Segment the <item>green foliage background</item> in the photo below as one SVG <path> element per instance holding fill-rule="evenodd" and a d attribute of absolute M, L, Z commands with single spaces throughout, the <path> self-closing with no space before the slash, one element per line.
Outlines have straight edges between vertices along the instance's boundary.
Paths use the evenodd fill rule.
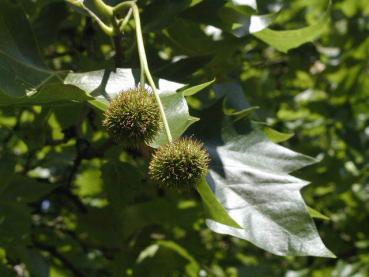
<path fill-rule="evenodd" d="M 56 84 L 57 78 L 71 70 L 78 72 L 113 69 L 116 64 L 112 43 L 90 18 L 82 15 L 60 0 L 19 1 L 29 21 L 45 65 L 32 52 L 34 42 L 17 36 L 17 28 L 27 28 L 27 22 L 17 18 L 17 11 L 0 12 L 0 175 L 0 276 L 200 276 L 239 276 L 369 276 L 369 68 L 369 7 L 365 0 L 334 0 L 327 15 L 327 1 L 286 1 L 270 28 L 274 30 L 291 30 L 314 24 L 320 38 L 284 53 L 289 35 L 282 41 L 270 41 L 262 34 L 236 34 L 231 30 L 234 17 L 225 6 L 225 1 L 196 0 L 139 0 L 147 53 L 153 75 L 180 83 L 197 84 L 216 79 L 213 85 L 187 99 L 193 116 L 200 116 L 205 126 L 215 124 L 216 112 L 211 113 L 224 95 L 231 109 L 259 106 L 250 116 L 255 121 L 262 122 L 283 133 L 295 133 L 287 142 L 284 135 L 274 138 L 290 149 L 322 160 L 294 174 L 313 183 L 302 191 L 307 204 L 331 219 L 315 221 L 324 243 L 339 258 L 331 259 L 311 257 L 281 257 L 270 254 L 243 240 L 214 233 L 206 227 L 201 200 L 196 193 L 181 194 L 160 190 L 146 178 L 148 153 L 124 149 L 111 141 L 101 127 L 102 113 L 84 101 L 90 98 L 75 86 Z M 123 54 L 120 67 L 139 68 L 133 26 L 130 25 L 122 40 Z M 12 30 L 16 43 L 9 48 L 21 63 L 15 64 L 1 49 L 10 46 L 6 30 Z M 260 14 L 268 13 L 277 1 L 257 1 Z M 206 31 L 209 24 L 222 31 L 220 38 Z M 13 98 L 2 91 L 13 91 L 15 96 L 24 96 L 25 87 L 30 98 Z M 5 16 L 19 19 L 13 26 L 6 25 Z M 32 88 L 42 83 L 40 91 L 32 98 Z M 245 7 L 240 11 L 245 17 L 252 12 Z M 23 105 L 27 100 L 36 104 L 47 103 L 41 106 Z M 196 124 L 186 132 L 190 135 L 197 131 Z M 12 1 L 2 0 L 0 10 Z M 298 45 L 295 33 L 290 43 Z M 321 23 L 322 17 L 331 21 L 326 25 Z M 18 73 L 10 72 L 9 68 L 16 69 Z"/>

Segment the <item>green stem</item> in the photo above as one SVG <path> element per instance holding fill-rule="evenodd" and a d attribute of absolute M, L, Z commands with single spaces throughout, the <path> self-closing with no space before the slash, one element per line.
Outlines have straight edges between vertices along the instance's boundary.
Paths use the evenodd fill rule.
<path fill-rule="evenodd" d="M 108 36 L 112 37 L 114 35 L 114 31 L 112 27 L 107 26 L 97 15 L 86 6 L 82 4 L 84 6 L 82 6 L 89 14 L 92 18 L 94 18 L 100 27 Z"/>
<path fill-rule="evenodd" d="M 123 34 L 124 30 L 125 26 L 126 26 L 130 19 L 132 15 L 132 8 L 130 8 L 125 17 L 119 24 L 120 32 L 122 32 Z"/>
<path fill-rule="evenodd" d="M 126 1 L 128 2 L 123 2 L 118 4 L 113 8 L 113 12 L 115 15 L 120 12 L 120 11 L 128 8 L 132 8 L 133 5 L 135 5 L 136 1 Z"/>
<path fill-rule="evenodd" d="M 137 2 L 135 1 L 126 1 L 128 2 L 123 2 L 117 5 L 113 8 L 113 13 L 116 17 L 120 11 L 121 13 L 121 11 L 129 8 L 129 10 L 123 21 L 120 25 L 118 30 L 122 33 L 125 26 L 128 22 L 131 16 L 132 16 L 133 8 L 135 6 L 137 7 L 135 3 Z M 140 87 L 143 88 L 145 87 L 145 78 L 144 63 L 141 55 L 139 55 L 140 63 Z M 141 26 L 139 22 L 139 24 L 139 29 Z M 137 23 L 136 19 L 135 18 L 135 23 Z M 137 42 L 138 40 L 138 34 L 137 36 Z M 141 20 L 137 21 L 140 22 L 140 21 Z M 137 33 L 137 28 L 136 31 Z"/>
<path fill-rule="evenodd" d="M 145 51 L 143 39 L 139 11 L 137 6 L 134 2 L 132 5 L 133 14 L 135 22 L 136 28 L 136 35 L 139 55 L 141 67 L 141 79 L 143 72 L 144 72 L 152 89 L 160 111 L 161 116 L 164 126 L 168 141 L 172 143 L 172 137 L 167 119 L 165 113 L 159 94 L 153 79 L 150 72 Z M 141 85 L 144 85 L 144 81 Z"/>
<path fill-rule="evenodd" d="M 97 11 L 100 15 L 102 15 L 107 18 L 112 18 L 113 14 L 113 8 L 110 6 L 106 4 L 105 4 L 103 0 L 91 0 L 91 1 L 95 7 Z"/>

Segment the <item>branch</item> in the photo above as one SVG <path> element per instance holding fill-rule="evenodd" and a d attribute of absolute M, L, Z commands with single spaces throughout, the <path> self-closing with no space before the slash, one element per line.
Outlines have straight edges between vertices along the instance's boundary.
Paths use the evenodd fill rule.
<path fill-rule="evenodd" d="M 122 40 L 122 36 L 121 34 L 117 34 L 113 36 L 113 43 L 115 51 L 114 59 L 115 61 L 115 67 L 118 68 L 123 66 L 123 53 Z"/>

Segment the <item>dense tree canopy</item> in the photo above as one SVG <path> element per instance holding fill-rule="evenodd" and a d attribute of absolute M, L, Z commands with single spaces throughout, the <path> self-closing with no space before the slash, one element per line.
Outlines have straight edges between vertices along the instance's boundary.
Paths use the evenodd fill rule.
<path fill-rule="evenodd" d="M 0 276 L 62 277 L 67 276 L 296 276 L 369 276 L 369 7 L 366 0 L 305 1 L 257 0 L 140 0 L 136 1 L 106 0 L 0 0 Z M 156 96 L 162 122 L 160 130 L 142 145 L 131 147 L 111 137 L 103 126 L 106 110 L 117 94 L 143 84 L 146 79 L 147 90 Z M 193 185 L 195 189 L 169 189 L 152 181 L 148 172 L 150 161 L 157 150 L 182 136 L 198 141 L 195 148 L 204 145 L 210 157 L 210 166 L 206 176 Z M 205 166 L 208 157 L 204 154 L 201 165 Z M 190 166 L 183 171 L 191 174 Z"/>

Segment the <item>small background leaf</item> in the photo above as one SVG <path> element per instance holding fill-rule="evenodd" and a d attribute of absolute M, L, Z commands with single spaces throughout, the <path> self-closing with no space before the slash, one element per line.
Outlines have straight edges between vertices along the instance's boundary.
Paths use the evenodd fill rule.
<path fill-rule="evenodd" d="M 331 3 L 329 3 L 328 11 L 324 14 L 313 24 L 307 27 L 294 30 L 282 31 L 273 30 L 268 28 L 262 30 L 258 32 L 253 33 L 253 35 L 266 43 L 280 51 L 285 53 L 291 49 L 296 48 L 305 43 L 310 42 L 314 40 L 320 36 L 326 29 L 326 27 L 330 20 L 329 13 Z"/>

